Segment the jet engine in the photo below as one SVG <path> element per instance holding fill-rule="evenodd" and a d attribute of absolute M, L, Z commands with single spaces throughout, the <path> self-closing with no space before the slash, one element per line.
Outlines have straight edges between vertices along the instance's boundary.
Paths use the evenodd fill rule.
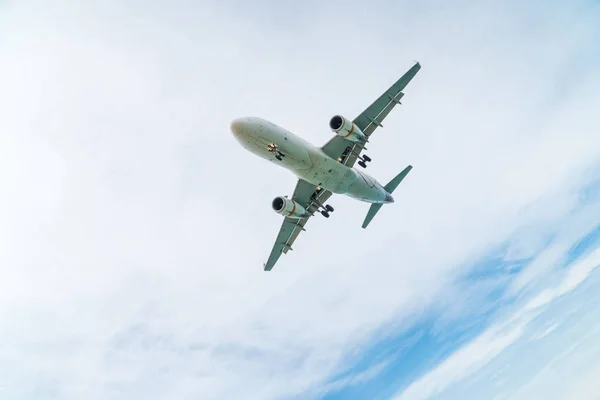
<path fill-rule="evenodd" d="M 332 131 L 338 135 L 353 142 L 357 142 L 364 141 L 365 135 L 353 122 L 348 120 L 340 115 L 336 115 L 330 119 L 329 125 Z"/>
<path fill-rule="evenodd" d="M 292 200 L 285 197 L 276 197 L 272 202 L 272 206 L 273 210 L 279 214 L 292 218 L 301 218 L 305 216 L 306 212 L 305 208 L 296 202 Z"/>

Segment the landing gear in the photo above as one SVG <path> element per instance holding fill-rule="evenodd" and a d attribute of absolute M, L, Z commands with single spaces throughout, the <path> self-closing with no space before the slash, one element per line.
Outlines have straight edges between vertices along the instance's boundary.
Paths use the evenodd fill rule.
<path fill-rule="evenodd" d="M 311 200 L 318 206 L 318 209 L 323 209 L 319 212 L 326 218 L 329 218 L 330 214 L 330 213 L 334 211 L 334 209 L 330 204 L 324 205 L 317 200 L 314 196 Z"/>
<path fill-rule="evenodd" d="M 358 160 L 358 165 L 362 167 L 362 168 L 366 168 L 367 167 L 367 163 L 372 161 L 372 160 L 369 156 L 365 155 L 360 156 L 359 152 L 354 151 L 351 147 L 347 147 L 340 158 L 337 160 L 340 162 L 344 162 L 345 159 L 351 154 L 355 156 Z M 362 147 L 363 150 L 366 150 L 366 147 Z"/>
<path fill-rule="evenodd" d="M 278 146 L 276 144 L 272 143 L 267 146 L 267 150 L 270 152 L 274 153 L 276 159 L 280 161 L 282 161 L 283 157 L 285 157 L 285 154 L 280 151 Z"/>
<path fill-rule="evenodd" d="M 359 159 L 358 165 L 362 167 L 362 168 L 366 168 L 367 166 L 367 162 L 373 161 L 371 159 L 371 158 L 366 155 L 361 156 L 357 155 L 357 156 Z"/>

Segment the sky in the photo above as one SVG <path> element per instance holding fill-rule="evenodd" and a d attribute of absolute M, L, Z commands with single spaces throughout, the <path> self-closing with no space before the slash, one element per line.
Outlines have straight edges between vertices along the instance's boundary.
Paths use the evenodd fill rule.
<path fill-rule="evenodd" d="M 188 1 L 0 1 L 0 288 L 0 399 L 364 399 L 600 399 L 599 297 L 600 233 L 600 53 L 598 49 L 600 6 L 597 1 L 454 1 L 288 2 Z M 259 115 L 320 146 L 332 138 L 327 123 L 335 113 L 354 118 L 418 60 L 423 67 L 404 92 L 403 105 L 396 107 L 370 141 L 368 173 L 385 183 L 410 163 L 414 168 L 394 193 L 395 203 L 384 207 L 366 231 L 360 228 L 369 206 L 337 194 L 329 200 L 336 210 L 329 219 L 313 217 L 291 251 L 268 274 L 262 270 L 282 221 L 270 208 L 272 198 L 292 193 L 297 178 L 242 149 L 228 129 L 232 118 Z"/>

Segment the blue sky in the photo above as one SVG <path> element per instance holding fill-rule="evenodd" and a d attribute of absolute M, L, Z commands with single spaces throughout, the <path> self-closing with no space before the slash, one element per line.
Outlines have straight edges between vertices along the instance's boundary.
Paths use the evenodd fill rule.
<path fill-rule="evenodd" d="M 351 381 L 352 376 L 359 376 L 372 366 L 383 366 L 375 374 L 332 390 L 321 398 L 330 399 L 389 398 L 396 392 L 402 393 L 410 384 L 480 336 L 492 325 L 509 313 L 525 305 L 525 301 L 506 294 L 510 281 L 530 260 L 506 263 L 501 259 L 494 257 L 485 259 L 470 268 L 476 274 L 468 274 L 458 285 L 465 291 L 464 296 L 477 301 L 469 312 L 448 320 L 440 314 L 445 310 L 425 310 L 422 316 L 409 326 L 402 329 L 402 334 L 384 340 L 369 348 L 357 363 L 343 376 L 335 378 L 332 383 L 341 380 Z M 558 356 L 572 363 L 585 364 L 582 373 L 599 367 L 596 350 L 582 357 L 581 352 L 584 345 L 600 351 L 599 343 L 588 333 L 600 329 L 596 316 L 598 311 L 596 289 L 600 276 L 593 268 L 600 265 L 598 255 L 600 236 L 600 224 L 575 243 L 564 256 L 564 260 L 553 266 L 557 270 L 571 270 L 592 254 L 593 259 L 588 277 L 557 298 L 552 300 L 546 308 L 528 322 L 524 334 L 505 348 L 486 365 L 439 394 L 428 398 L 444 399 L 459 398 L 508 398 L 520 389 L 525 387 Z M 468 288 L 484 286 L 482 296 L 471 296 Z M 547 373 L 543 385 L 550 385 L 557 375 Z M 539 383 L 535 390 L 529 389 L 530 396 L 539 396 Z M 503 394 L 499 389 L 497 382 L 508 388 Z M 560 399 L 549 391 L 544 397 Z M 574 342 L 580 345 L 573 349 Z M 598 386 L 594 393 L 600 393 Z"/>
<path fill-rule="evenodd" d="M 0 397 L 20 399 L 316 399 L 522 399 L 598 398 L 597 294 L 600 201 L 599 66 L 596 38 L 600 36 L 598 3 L 589 1 L 557 2 L 388 2 L 360 2 L 244 3 L 229 1 L 80 2 L 0 1 L 0 177 L 5 195 L 0 197 Z M 416 61 L 423 67 L 405 91 L 403 101 L 371 140 L 369 172 L 383 183 L 410 163 L 415 168 L 366 231 L 359 228 L 368 206 L 343 196 L 332 197 L 333 217 L 310 219 L 307 229 L 270 274 L 261 271 L 282 220 L 268 207 L 273 197 L 290 194 L 296 181 L 289 172 L 258 159 L 239 146 L 229 131 L 230 120 L 245 115 L 264 117 L 320 146 L 332 137 L 327 124 L 332 115 L 356 116 Z"/>

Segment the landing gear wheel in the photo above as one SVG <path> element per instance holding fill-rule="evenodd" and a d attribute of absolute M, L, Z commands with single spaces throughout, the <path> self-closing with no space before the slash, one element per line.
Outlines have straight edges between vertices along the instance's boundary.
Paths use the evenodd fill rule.
<path fill-rule="evenodd" d="M 331 205 L 327 204 L 325 207 L 328 213 L 329 212 L 333 212 L 334 210 L 334 209 Z"/>
<path fill-rule="evenodd" d="M 325 218 L 329 218 L 330 214 L 326 211 L 321 211 L 321 213 Z"/>
<path fill-rule="evenodd" d="M 366 168 L 367 167 L 365 162 L 361 161 L 359 161 L 358 164 L 360 166 L 363 168 Z"/>
<path fill-rule="evenodd" d="M 364 161 L 368 162 L 372 161 L 371 158 L 366 155 L 363 155 L 362 157 Z"/>

